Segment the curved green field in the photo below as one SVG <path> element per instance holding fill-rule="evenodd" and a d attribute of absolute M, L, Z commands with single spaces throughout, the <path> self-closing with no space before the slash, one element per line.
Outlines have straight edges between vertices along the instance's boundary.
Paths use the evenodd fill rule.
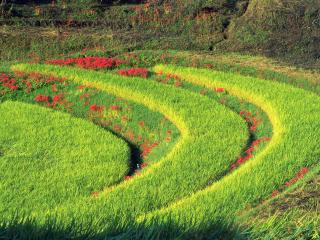
<path fill-rule="evenodd" d="M 272 123 L 273 133 L 271 142 L 252 159 L 233 171 L 229 166 L 236 161 L 246 146 L 249 136 L 247 125 L 243 118 L 228 109 L 223 105 L 206 97 L 185 90 L 139 78 L 127 78 L 108 73 L 91 71 L 72 68 L 43 65 L 16 65 L 12 69 L 27 72 L 39 72 L 66 78 L 70 81 L 95 88 L 138 103 L 162 114 L 178 127 L 181 133 L 179 141 L 170 153 L 132 179 L 105 189 L 95 198 L 79 198 L 73 202 L 65 201 L 45 215 L 41 212 L 34 212 L 33 216 L 36 222 L 52 217 L 55 223 L 67 229 L 74 224 L 86 227 L 74 234 L 82 237 L 89 225 L 95 238 L 106 236 L 118 239 L 156 239 L 170 238 L 215 239 L 220 234 L 227 234 L 238 213 L 249 205 L 255 205 L 271 196 L 272 192 L 281 187 L 303 168 L 311 168 L 318 163 L 320 154 L 318 146 L 320 139 L 320 97 L 312 93 L 287 85 L 239 75 L 200 69 L 161 65 L 155 67 L 153 71 L 174 75 L 189 83 L 210 89 L 222 88 L 230 94 L 255 104 L 265 112 Z"/>
<path fill-rule="evenodd" d="M 157 66 L 154 70 L 175 74 L 190 82 L 211 88 L 224 87 L 232 94 L 243 97 L 261 107 L 269 116 L 274 128 L 274 134 L 271 142 L 265 150 L 252 161 L 228 176 L 204 190 L 165 209 L 149 214 L 146 218 L 155 221 L 168 218 L 177 225 L 183 227 L 190 221 L 194 222 L 197 228 L 220 221 L 232 217 L 238 211 L 247 205 L 270 195 L 272 191 L 294 177 L 299 170 L 304 167 L 311 167 L 319 163 L 320 153 L 319 145 L 320 139 L 320 99 L 317 95 L 284 84 L 274 83 L 253 78 L 205 70 L 170 66 Z M 201 208 L 198 206 L 207 206 Z"/>
<path fill-rule="evenodd" d="M 121 221 L 120 226 L 125 226 L 139 215 L 166 205 L 206 187 L 209 182 L 219 180 L 226 172 L 230 171 L 230 164 L 235 161 L 246 143 L 248 136 L 248 131 L 243 119 L 223 106 L 204 98 L 198 98 L 198 95 L 168 86 L 160 86 L 155 83 L 137 78 L 125 78 L 105 73 L 52 66 L 30 65 L 32 66 L 22 65 L 14 67 L 22 71 L 40 71 L 46 74 L 54 74 L 58 76 L 63 76 L 71 80 L 113 93 L 119 96 L 134 100 L 162 113 L 180 129 L 182 136 L 179 142 L 169 155 L 165 156 L 159 163 L 152 166 L 143 174 L 137 178 L 106 191 L 106 198 L 102 196 L 99 202 L 89 203 L 93 205 L 81 214 L 92 216 L 99 208 L 112 209 L 99 217 L 111 222 L 115 217 L 115 212 L 120 212 L 121 216 L 117 216 Z M 200 118 L 198 109 L 202 109 Z M 133 203 L 135 211 L 131 211 Z M 206 144 L 210 142 L 220 144 Z M 121 200 L 121 205 L 117 204 Z M 61 210 L 65 212 L 66 208 Z"/>
<path fill-rule="evenodd" d="M 0 144 L 2 156 L 0 158 L 1 177 L 0 190 L 0 208 L 1 218 L 10 218 L 17 211 L 21 216 L 31 214 L 40 214 L 45 215 L 62 204 L 68 203 L 73 204 L 83 198 L 92 198 L 92 192 L 100 191 L 105 187 L 117 184 L 127 172 L 130 153 L 127 144 L 113 135 L 85 121 L 70 116 L 70 115 L 23 103 L 6 101 L 0 105 Z"/>

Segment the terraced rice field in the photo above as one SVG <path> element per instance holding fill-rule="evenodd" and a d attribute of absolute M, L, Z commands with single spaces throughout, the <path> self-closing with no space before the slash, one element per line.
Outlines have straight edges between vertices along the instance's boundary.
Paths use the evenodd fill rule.
<path fill-rule="evenodd" d="M 237 74 L 216 71 L 207 65 L 196 67 L 184 67 L 180 64 L 131 67 L 129 60 L 124 58 L 81 57 L 53 60 L 40 64 L 19 64 L 11 66 L 12 72 L 0 75 L 0 154 L 0 192 L 0 229 L 4 229 L 4 236 L 23 238 L 27 231 L 33 238 L 46 239 L 74 238 L 76 239 L 225 239 L 235 237 L 231 232 L 240 212 L 250 206 L 256 206 L 281 194 L 319 167 L 320 151 L 320 97 L 316 94 L 291 85 Z"/>

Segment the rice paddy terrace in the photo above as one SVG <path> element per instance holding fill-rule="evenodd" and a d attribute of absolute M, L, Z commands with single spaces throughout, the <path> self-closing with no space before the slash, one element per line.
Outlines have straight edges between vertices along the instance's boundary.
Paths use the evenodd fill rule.
<path fill-rule="evenodd" d="M 153 64 L 140 61 L 138 65 L 133 64 L 135 57 L 126 55 L 117 58 L 105 57 L 74 57 L 52 60 L 39 64 L 18 64 L 11 67 L 12 71 L 0 74 L 0 192 L 0 236 L 19 239 L 219 239 L 237 238 L 232 227 L 238 224 L 238 215 L 249 207 L 256 207 L 281 195 L 315 173 L 319 169 L 320 149 L 320 98 L 316 93 L 289 84 L 236 73 L 215 70 L 208 62 L 198 66 L 187 66 L 175 58 L 171 61 L 161 61 L 157 58 Z"/>

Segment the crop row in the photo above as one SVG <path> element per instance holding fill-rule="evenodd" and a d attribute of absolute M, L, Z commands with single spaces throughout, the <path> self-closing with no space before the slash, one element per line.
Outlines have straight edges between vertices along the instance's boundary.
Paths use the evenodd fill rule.
<path fill-rule="evenodd" d="M 168 221 L 182 229 L 190 228 L 190 222 L 192 222 L 192 227 L 199 230 L 211 225 L 218 224 L 222 221 L 226 224 L 235 217 L 237 212 L 250 204 L 254 204 L 271 195 L 274 190 L 286 183 L 292 183 L 290 179 L 300 177 L 302 169 L 307 169 L 318 163 L 320 154 L 319 144 L 320 140 L 320 98 L 314 94 L 291 86 L 233 74 L 217 72 L 208 70 L 159 65 L 154 70 L 177 75 L 186 81 L 213 89 L 217 87 L 224 87 L 233 95 L 242 97 L 262 108 L 268 115 L 273 125 L 273 136 L 271 141 L 264 151 L 226 177 L 190 197 L 177 202 L 166 208 L 150 213 L 146 218 L 142 216 L 139 220 L 148 226 Z"/>
<path fill-rule="evenodd" d="M 231 163 L 235 161 L 246 144 L 248 137 L 248 132 L 245 121 L 238 115 L 230 111 L 226 107 L 195 94 L 170 86 L 162 85 L 139 78 L 127 78 L 111 74 L 72 68 L 41 65 L 16 65 L 13 70 L 32 72 L 40 72 L 44 74 L 53 74 L 59 77 L 64 77 L 80 84 L 87 85 L 100 90 L 106 91 L 112 94 L 144 104 L 150 108 L 163 114 L 179 128 L 182 136 L 180 140 L 173 150 L 158 163 L 153 165 L 140 175 L 115 187 L 106 189 L 105 193 L 101 193 L 98 198 L 79 200 L 79 204 L 73 205 L 67 203 L 61 206 L 52 213 L 62 217 L 66 221 L 73 219 L 86 219 L 94 217 L 98 223 L 96 227 L 114 231 L 134 223 L 136 217 L 165 206 L 207 187 L 208 183 L 217 181 L 224 175 L 229 172 Z M 39 212 L 36 216 L 41 217 Z"/>

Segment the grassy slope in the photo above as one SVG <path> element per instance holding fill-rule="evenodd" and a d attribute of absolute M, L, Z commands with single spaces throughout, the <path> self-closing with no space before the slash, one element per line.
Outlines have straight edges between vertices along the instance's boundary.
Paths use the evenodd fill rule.
<path fill-rule="evenodd" d="M 269 200 L 250 211 L 243 211 L 238 218 L 238 222 L 241 223 L 243 235 L 248 238 L 255 239 L 277 239 L 279 238 L 287 240 L 300 239 L 320 239 L 320 231 L 319 227 L 320 223 L 320 188 L 320 167 L 319 165 L 311 171 L 309 176 L 304 178 L 302 181 L 289 187 L 285 192 L 274 199 Z"/>
<path fill-rule="evenodd" d="M 318 74 L 314 71 L 307 71 L 304 69 L 297 69 L 293 67 L 288 67 L 278 62 L 275 62 L 262 57 L 257 57 L 237 55 L 217 55 L 211 56 L 195 53 L 168 51 L 154 53 L 156 55 L 152 57 L 146 57 L 151 53 L 148 51 L 139 51 L 135 53 L 139 56 L 141 54 L 146 56 L 144 64 L 151 60 L 149 59 L 155 57 L 158 63 L 160 61 L 159 56 L 163 53 L 168 54 L 169 52 L 180 57 L 188 59 L 186 61 L 190 64 L 202 62 L 202 58 L 208 63 L 213 63 L 215 69 L 227 72 L 231 71 L 240 74 L 253 76 L 261 78 L 266 78 L 275 81 L 284 82 L 310 90 L 319 93 L 318 83 L 316 82 Z M 266 220 L 265 217 L 262 218 L 258 225 L 253 224 L 255 221 L 249 223 L 252 227 L 252 225 L 256 227 L 256 232 L 262 235 L 255 235 L 255 238 L 259 237 L 264 240 L 263 236 L 266 234 L 266 231 L 270 233 L 270 226 L 274 226 L 276 230 L 280 225 L 276 223 L 288 223 L 289 220 L 293 225 L 297 222 L 301 223 L 303 226 L 304 219 L 298 216 L 300 215 L 304 215 L 304 213 L 292 214 L 289 208 L 283 214 L 270 216 L 270 221 Z M 282 206 L 267 205 L 266 208 L 272 209 L 282 207 Z M 288 216 L 284 219 L 288 220 L 284 222 L 280 218 L 284 216 Z M 287 225 L 284 224 L 280 226 L 283 228 Z M 257 230 L 260 225 L 262 227 Z M 275 235 L 275 232 L 271 233 Z"/>
<path fill-rule="evenodd" d="M 1 177 L 0 189 L 1 193 L 0 200 L 0 211 L 2 218 L 12 217 L 17 210 L 20 216 L 34 214 L 46 214 L 58 206 L 67 202 L 71 204 L 82 198 L 92 198 L 91 193 L 113 185 L 120 181 L 127 172 L 129 155 L 129 149 L 125 143 L 108 132 L 104 131 L 89 123 L 66 114 L 23 103 L 6 101 L 0 105 L 1 116 L 0 121 L 0 146 L 2 155 L 0 159 Z"/>
<path fill-rule="evenodd" d="M 39 65 L 15 65 L 13 69 L 24 71 L 40 71 L 44 73 L 65 77 L 73 81 L 83 84 L 88 84 L 94 87 L 128 99 L 134 100 L 162 113 L 181 130 L 182 138 L 170 154 L 164 157 L 160 163 L 154 165 L 139 177 L 118 186 L 106 192 L 106 199 L 102 196 L 99 201 L 91 202 L 85 207 L 76 210 L 79 218 L 89 216 L 95 216 L 104 220 L 111 231 L 118 227 L 125 226 L 138 215 L 151 211 L 206 187 L 208 182 L 217 181 L 230 170 L 230 163 L 236 159 L 247 141 L 248 133 L 244 121 L 238 116 L 219 104 L 211 101 L 205 97 L 201 98 L 194 94 L 168 86 L 159 85 L 150 81 L 137 78 L 125 78 L 109 74 L 63 67 Z M 67 205 L 60 210 L 71 213 L 74 207 Z M 101 215 L 99 209 L 110 209 Z M 201 108 L 201 118 L 198 117 Z M 208 146 L 208 142 L 213 143 Z M 115 219 L 119 220 L 112 223 Z"/>
<path fill-rule="evenodd" d="M 204 228 L 208 223 L 213 224 L 222 219 L 234 216 L 235 212 L 243 208 L 249 203 L 253 203 L 270 195 L 274 189 L 280 186 L 293 177 L 303 167 L 307 166 L 311 167 L 318 162 L 320 153 L 317 147 L 320 128 L 318 120 L 320 113 L 318 108 L 320 100 L 316 95 L 286 85 L 278 84 L 247 77 L 243 77 L 232 74 L 214 72 L 189 68 L 182 68 L 170 66 L 158 66 L 154 70 L 175 74 L 190 82 L 211 88 L 218 87 L 224 87 L 232 93 L 247 99 L 261 107 L 269 116 L 274 128 L 273 140 L 265 150 L 252 161 L 230 175 L 201 192 L 187 199 L 174 204 L 168 208 L 153 213 L 148 216 L 149 220 L 160 222 L 169 217 L 176 224 L 182 228 L 186 228 L 190 222 L 194 222 L 195 227 Z M 308 147 L 303 143 L 308 142 Z"/>

